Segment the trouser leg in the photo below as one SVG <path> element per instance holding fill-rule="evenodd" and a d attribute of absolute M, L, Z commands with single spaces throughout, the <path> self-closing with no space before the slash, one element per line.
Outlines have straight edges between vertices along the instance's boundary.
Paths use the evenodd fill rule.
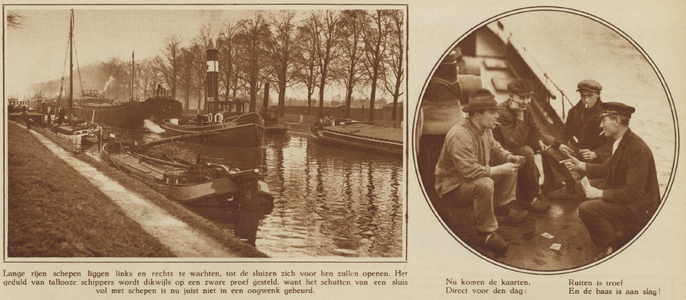
<path fill-rule="evenodd" d="M 461 186 L 456 189 L 455 197 L 460 201 L 467 201 L 472 200 L 475 216 L 477 230 L 483 232 L 492 232 L 498 229 L 497 221 L 493 212 L 494 204 L 494 199 L 495 183 L 491 178 L 483 177 L 472 181 L 463 183 Z"/>
<path fill-rule="evenodd" d="M 557 182 L 566 182 L 569 191 L 573 193 L 576 182 L 572 175 L 560 161 L 567 159 L 567 156 L 557 149 L 551 147 L 546 150 L 541 152 L 544 176 L 544 181 L 543 186 L 547 188 L 554 187 Z"/>
<path fill-rule="evenodd" d="M 505 205 L 515 200 L 516 198 L 517 182 L 518 178 L 517 175 L 517 171 L 513 174 L 507 175 L 500 175 L 496 176 L 492 179 L 494 186 L 494 200 L 493 198 L 494 207 L 497 207 Z"/>
<path fill-rule="evenodd" d="M 513 154 L 522 156 L 526 159 L 522 167 L 517 171 L 517 186 L 516 197 L 518 200 L 522 200 L 528 203 L 540 194 L 539 182 L 539 173 L 535 161 L 535 155 L 533 149 L 527 145 L 522 147 L 510 150 Z"/>
<path fill-rule="evenodd" d="M 601 248 L 606 248 L 614 244 L 618 231 L 632 237 L 639 231 L 642 226 L 638 224 L 638 220 L 631 210 L 623 205 L 607 202 L 597 199 L 584 202 L 579 206 L 579 216 L 587 229 L 595 245 Z"/>

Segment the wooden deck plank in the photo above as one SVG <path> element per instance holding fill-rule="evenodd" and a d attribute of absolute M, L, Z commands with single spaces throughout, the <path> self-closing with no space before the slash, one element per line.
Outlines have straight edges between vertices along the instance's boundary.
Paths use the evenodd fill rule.
<path fill-rule="evenodd" d="M 340 133 L 349 134 L 360 136 L 394 141 L 402 143 L 403 141 L 403 133 L 402 128 L 394 128 L 390 127 L 376 126 L 368 124 L 357 123 L 357 124 L 340 125 L 334 126 L 328 126 L 324 129 Z"/>

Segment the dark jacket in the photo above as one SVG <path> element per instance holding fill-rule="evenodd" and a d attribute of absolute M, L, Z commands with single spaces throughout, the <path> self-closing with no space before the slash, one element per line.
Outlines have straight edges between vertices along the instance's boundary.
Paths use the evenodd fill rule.
<path fill-rule="evenodd" d="M 541 150 L 538 141 L 543 139 L 540 129 L 536 123 L 530 108 L 524 111 L 524 121 L 517 119 L 514 111 L 510 109 L 511 98 L 498 105 L 503 109 L 498 111 L 499 115 L 498 120 L 499 124 L 493 132 L 494 137 L 505 149 L 512 150 L 527 145 L 531 147 L 535 151 Z"/>
<path fill-rule="evenodd" d="M 612 148 L 612 141 L 603 135 L 599 134 L 603 131 L 599 126 L 601 122 L 600 114 L 602 110 L 602 102 L 599 98 L 593 107 L 586 109 L 584 106 L 583 101 L 579 101 L 576 105 L 569 110 L 566 122 L 553 144 L 556 148 L 561 144 L 566 144 L 571 141 L 573 145 L 579 149 L 588 149 L 595 152 L 599 156 L 593 163 L 601 163 L 611 156 Z M 578 139 L 578 143 L 572 140 L 574 136 Z"/>
<path fill-rule="evenodd" d="M 604 164 L 587 164 L 586 170 L 590 178 L 605 178 L 608 189 L 603 190 L 603 201 L 625 205 L 637 216 L 641 224 L 645 224 L 657 209 L 660 201 L 659 186 L 657 178 L 655 162 L 652 152 L 645 142 L 638 136 L 628 129 L 621 140 L 615 153 Z"/>

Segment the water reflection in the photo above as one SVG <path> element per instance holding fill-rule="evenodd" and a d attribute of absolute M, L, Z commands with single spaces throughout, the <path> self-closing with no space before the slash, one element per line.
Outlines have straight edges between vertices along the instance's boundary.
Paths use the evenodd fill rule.
<path fill-rule="evenodd" d="M 265 218 L 260 227 L 261 238 L 257 242 L 258 249 L 273 256 L 282 257 L 314 256 L 397 257 L 402 254 L 402 206 L 400 184 L 402 177 L 402 161 L 396 158 L 357 151 L 352 151 L 311 143 L 305 136 L 292 136 L 289 141 L 267 140 L 265 144 L 268 175 L 266 179 L 275 197 L 274 212 Z"/>
<path fill-rule="evenodd" d="M 262 147 L 224 147 L 198 144 L 183 140 L 167 144 L 157 149 L 193 162 L 199 153 L 207 162 L 221 163 L 240 169 L 259 168 L 263 170 L 263 179 L 268 185 L 274 197 L 274 206 L 259 212 L 234 209 L 188 206 L 191 210 L 212 221 L 222 229 L 232 231 L 237 236 L 271 257 L 402 257 L 402 217 L 403 211 L 401 191 L 402 171 L 402 159 L 354 150 L 347 150 L 313 143 L 304 135 L 293 133 L 283 136 L 266 136 Z M 158 134 L 129 132 L 129 136 L 144 142 L 161 138 Z"/>

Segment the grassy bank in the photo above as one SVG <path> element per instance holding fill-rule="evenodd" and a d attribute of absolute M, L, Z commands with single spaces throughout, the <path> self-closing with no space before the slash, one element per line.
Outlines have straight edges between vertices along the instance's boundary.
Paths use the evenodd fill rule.
<path fill-rule="evenodd" d="M 175 255 L 153 236 L 144 231 L 139 224 L 127 217 L 119 207 L 98 189 L 50 151 L 23 128 L 9 123 L 8 132 L 8 202 L 8 256 L 13 257 L 87 257 L 92 256 L 115 257 L 171 257 Z M 150 188 L 115 169 L 84 154 L 74 156 L 90 164 L 112 179 L 164 209 L 172 215 L 204 233 L 241 257 L 267 257 L 262 253 L 241 241 L 233 235 L 223 231 L 210 222 L 194 214 L 182 206 L 170 201 Z M 68 151 L 72 150 L 72 143 L 38 127 L 39 132 Z"/>

